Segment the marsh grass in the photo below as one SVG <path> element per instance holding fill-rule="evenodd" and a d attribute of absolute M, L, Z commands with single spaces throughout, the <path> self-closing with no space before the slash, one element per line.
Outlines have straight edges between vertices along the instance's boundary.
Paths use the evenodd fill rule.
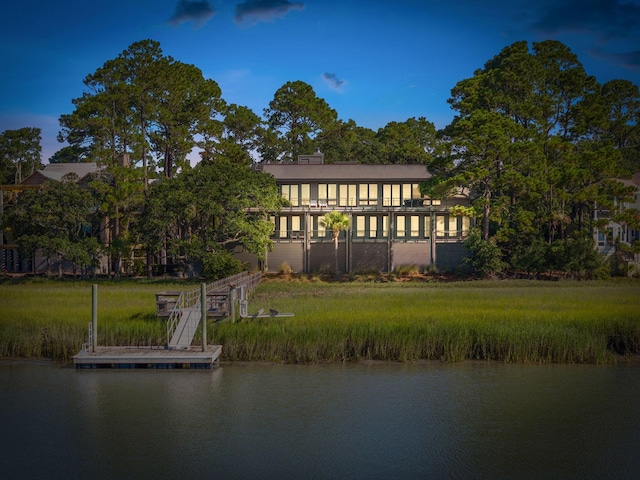
<path fill-rule="evenodd" d="M 258 360 L 305 363 L 326 361 L 377 360 L 411 361 L 422 359 L 457 361 L 472 359 L 517 362 L 609 363 L 640 353 L 640 283 L 633 282 L 580 283 L 525 282 L 486 282 L 439 284 L 304 284 L 264 283 L 250 304 L 250 311 L 272 308 L 295 313 L 294 317 L 249 320 L 235 324 L 221 324 L 214 329 L 217 342 L 224 344 L 224 356 L 230 360 Z"/>
<path fill-rule="evenodd" d="M 405 361 L 424 360 L 460 361 L 472 359 L 511 362 L 611 363 L 640 354 L 640 281 L 584 282 L 538 282 L 532 281 L 425 283 L 328 283 L 313 279 L 305 282 L 279 281 L 263 282 L 249 302 L 249 311 L 276 309 L 282 312 L 293 312 L 295 316 L 212 323 L 208 327 L 208 342 L 223 344 L 223 360 L 261 361 L 305 363 L 369 360 Z M 45 357 L 67 360 L 77 353 L 87 338 L 87 325 L 91 319 L 91 282 L 72 282 L 38 281 L 0 285 L 0 357 Z M 129 281 L 100 283 L 98 290 L 98 338 L 101 345 L 162 345 L 166 343 L 165 322 L 155 317 L 155 292 L 195 288 L 194 284 Z"/>
<path fill-rule="evenodd" d="M 66 360 L 77 354 L 83 343 L 88 341 L 88 325 L 91 321 L 92 291 L 90 282 L 35 281 L 15 284 L 7 283 L 0 285 L 0 357 L 44 357 Z M 166 343 L 165 323 L 155 316 L 155 293 L 160 291 L 185 288 L 184 284 L 175 285 L 163 283 L 126 282 L 100 282 L 98 288 L 98 340 L 100 345 L 161 345 Z"/>

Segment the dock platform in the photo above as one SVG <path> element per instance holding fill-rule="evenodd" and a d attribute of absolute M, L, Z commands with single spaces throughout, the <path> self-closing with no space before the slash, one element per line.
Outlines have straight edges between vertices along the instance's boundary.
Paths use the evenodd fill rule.
<path fill-rule="evenodd" d="M 135 347 L 125 346 L 97 346 L 95 352 L 84 348 L 72 358 L 77 369 L 92 369 L 99 368 L 132 369 L 146 368 L 157 369 L 178 369 L 182 368 L 201 369 L 210 369 L 214 364 L 218 363 L 222 348 L 222 345 L 212 345 L 206 347 L 204 352 L 201 346 L 196 346 L 185 349 L 168 349 L 158 346 Z"/>

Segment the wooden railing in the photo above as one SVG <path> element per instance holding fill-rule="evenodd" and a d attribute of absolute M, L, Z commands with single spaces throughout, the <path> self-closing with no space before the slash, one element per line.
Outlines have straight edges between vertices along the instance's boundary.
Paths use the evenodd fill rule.
<path fill-rule="evenodd" d="M 230 293 L 232 289 L 236 292 L 236 299 L 241 300 L 246 299 L 250 293 L 256 289 L 261 280 L 261 272 L 254 273 L 242 272 L 211 283 L 206 285 L 206 306 L 207 316 L 216 317 L 225 317 L 230 314 L 232 301 Z M 161 292 L 156 294 L 157 313 L 158 317 L 168 317 L 167 324 L 167 345 L 171 339 L 180 320 L 183 310 L 189 308 L 198 308 L 201 302 L 200 293 L 200 287 L 192 290 L 179 292 Z"/>

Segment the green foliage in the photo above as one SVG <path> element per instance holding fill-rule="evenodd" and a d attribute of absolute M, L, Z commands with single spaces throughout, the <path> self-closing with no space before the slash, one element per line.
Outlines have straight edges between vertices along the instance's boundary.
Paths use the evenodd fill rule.
<path fill-rule="evenodd" d="M 203 257 L 203 275 L 209 280 L 217 280 L 239 273 L 243 272 L 243 264 L 228 252 L 223 250 L 218 252 L 206 252 Z"/>
<path fill-rule="evenodd" d="M 166 244 L 168 253 L 175 258 L 173 263 L 181 263 L 186 272 L 192 272 L 198 262 L 204 262 L 206 275 L 214 277 L 237 268 L 239 264 L 230 261 L 230 256 L 232 252 L 247 251 L 263 259 L 271 244 L 270 237 L 273 231 L 273 224 L 267 220 L 270 213 L 280 211 L 281 199 L 273 177 L 255 171 L 244 165 L 217 156 L 214 162 L 203 162 L 173 178 L 158 182 L 151 186 L 136 231 L 149 251 L 154 251 Z"/>
<path fill-rule="evenodd" d="M 278 273 L 281 275 L 285 276 L 290 275 L 294 272 L 293 271 L 292 267 L 286 262 L 282 262 L 278 268 Z"/>
<path fill-rule="evenodd" d="M 208 343 L 222 344 L 223 359 L 233 361 L 267 361 L 299 363 L 375 360 L 396 361 L 433 360 L 452 361 L 479 360 L 530 363 L 613 363 L 640 354 L 640 320 L 637 302 L 639 285 L 637 280 L 598 282 L 548 282 L 526 281 L 437 283 L 433 284 L 325 283 L 316 278 L 313 282 L 270 281 L 261 285 L 250 300 L 251 311 L 270 308 L 295 313 L 295 317 L 254 319 L 235 323 L 218 322 L 208 328 Z M 36 279 L 17 283 L 5 282 L 0 290 L 0 301 L 4 314 L 0 318 L 0 357 L 47 357 L 70 361 L 87 339 L 87 324 L 91 314 L 91 287 L 89 282 L 47 281 Z M 118 282 L 99 282 L 99 343 L 103 345 L 163 345 L 166 341 L 166 322 L 155 317 L 155 292 L 192 289 L 195 284 L 122 280 Z M 358 306 L 345 315 L 345 301 Z"/>
<path fill-rule="evenodd" d="M 420 273 L 418 266 L 414 265 L 400 265 L 395 268 L 395 272 L 398 276 L 405 277 L 416 275 Z"/>
<path fill-rule="evenodd" d="M 265 153 L 275 147 L 280 150 L 281 155 L 276 154 L 279 160 L 291 161 L 296 159 L 298 155 L 315 151 L 315 139 L 319 132 L 333 124 L 337 119 L 337 112 L 330 108 L 326 101 L 316 96 L 315 92 L 311 86 L 301 81 L 288 82 L 276 91 L 273 99 L 264 111 L 264 115 L 270 128 L 275 135 L 268 144 L 262 146 L 261 150 Z"/>
<path fill-rule="evenodd" d="M 79 186 L 75 175 L 69 175 L 60 182 L 54 181 L 46 182 L 41 190 L 28 190 L 18 197 L 15 203 L 3 220 L 3 227 L 9 227 L 23 253 L 32 255 L 38 248 L 42 249 L 50 265 L 51 259 L 58 261 L 60 268 L 62 259 L 66 259 L 85 269 L 94 263 L 95 242 L 86 239 L 90 234 L 85 227 L 91 226 L 95 208 L 94 199 L 88 190 Z M 63 271 L 59 270 L 59 276 Z"/>
<path fill-rule="evenodd" d="M 485 240 L 477 228 L 473 228 L 469 233 L 468 237 L 464 244 L 469 253 L 467 257 L 463 260 L 463 268 L 468 268 L 473 273 L 485 278 L 493 278 L 497 276 L 507 267 L 506 263 L 502 260 L 502 253 L 500 249 L 493 238 Z"/>
<path fill-rule="evenodd" d="M 581 279 L 606 278 L 610 275 L 610 269 L 604 258 L 595 250 L 594 240 L 592 236 L 582 232 L 576 232 L 565 239 L 556 241 L 550 246 L 551 263 L 555 269 L 568 274 L 573 277 Z"/>
<path fill-rule="evenodd" d="M 332 238 L 334 245 L 335 271 L 336 279 L 339 275 L 338 250 L 338 245 L 340 232 L 348 229 L 350 225 L 350 219 L 347 214 L 337 211 L 331 211 L 320 220 L 321 225 L 325 228 L 332 231 Z"/>
<path fill-rule="evenodd" d="M 0 184 L 6 184 L 13 183 L 18 184 L 37 169 L 42 168 L 41 159 L 41 129 L 26 127 L 14 130 L 6 130 L 0 133 Z"/>

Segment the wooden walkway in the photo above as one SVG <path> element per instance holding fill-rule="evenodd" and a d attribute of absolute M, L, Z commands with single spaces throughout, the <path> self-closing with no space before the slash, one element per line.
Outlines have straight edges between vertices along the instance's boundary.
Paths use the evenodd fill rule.
<path fill-rule="evenodd" d="M 206 346 L 204 353 L 201 347 L 192 347 L 185 349 L 167 349 L 163 347 L 98 346 L 95 353 L 84 349 L 72 358 L 77 369 L 88 369 L 103 368 L 126 369 L 146 368 L 159 369 L 178 369 L 182 368 L 203 369 L 208 369 L 218 362 L 222 349 L 221 345 Z"/>
<path fill-rule="evenodd" d="M 156 295 L 158 316 L 167 316 L 167 344 L 163 346 L 136 347 L 132 346 L 99 346 L 92 332 L 97 331 L 97 285 L 93 286 L 92 321 L 89 325 L 89 340 L 78 354 L 72 358 L 77 369 L 107 368 L 147 368 L 162 369 L 185 368 L 211 368 L 213 364 L 219 362 L 222 346 L 216 345 L 206 346 L 206 317 L 213 311 L 220 311 L 223 316 L 235 311 L 236 292 L 240 293 L 240 300 L 246 300 L 246 295 L 258 286 L 261 276 L 259 272 L 252 274 L 244 272 L 207 285 L 202 284 L 200 289 L 181 292 L 163 292 Z M 202 328 L 203 347 L 190 346 L 199 324 Z"/>

